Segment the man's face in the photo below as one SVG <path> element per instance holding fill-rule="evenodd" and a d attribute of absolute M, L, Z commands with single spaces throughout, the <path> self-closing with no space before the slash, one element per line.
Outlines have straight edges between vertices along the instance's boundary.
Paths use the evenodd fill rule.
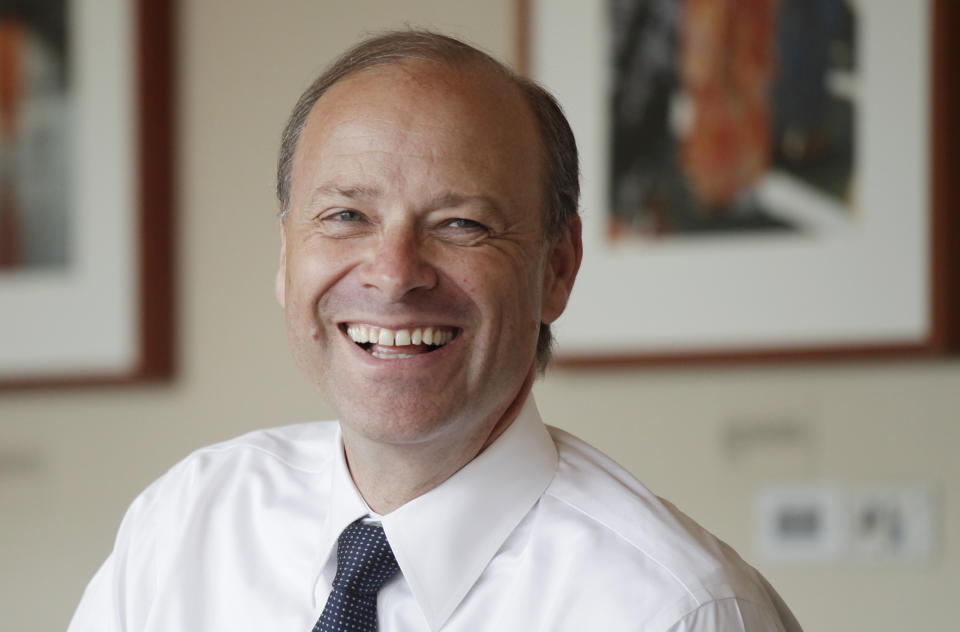
<path fill-rule="evenodd" d="M 319 100 L 307 120 L 295 154 L 289 214 L 284 223 L 278 298 L 285 308 L 289 340 L 299 366 L 326 396 L 347 429 L 376 441 L 401 444 L 450 437 L 457 441 L 488 434 L 533 372 L 539 323 L 554 321 L 564 307 L 572 280 L 557 279 L 556 253 L 543 239 L 540 145 L 532 114 L 514 87 L 485 71 L 453 71 L 423 62 L 370 68 L 338 82 Z"/>

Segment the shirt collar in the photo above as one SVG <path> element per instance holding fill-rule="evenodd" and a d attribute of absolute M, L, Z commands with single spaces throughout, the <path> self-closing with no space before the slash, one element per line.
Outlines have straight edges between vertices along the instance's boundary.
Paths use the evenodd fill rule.
<path fill-rule="evenodd" d="M 452 613 L 469 591 L 506 539 L 537 501 L 554 477 L 558 459 L 555 445 L 540 417 L 531 393 L 515 420 L 494 443 L 442 484 L 383 517 L 382 523 L 401 570 L 431 629 L 437 630 Z"/>
<path fill-rule="evenodd" d="M 319 570 L 317 578 L 318 582 L 325 566 L 332 556 L 335 561 L 337 540 L 345 527 L 358 519 L 372 513 L 354 484 L 347 465 L 343 449 L 341 432 L 338 424 L 335 442 L 336 454 L 331 463 L 328 499 L 329 499 L 329 511 L 327 519 L 320 529 Z"/>
<path fill-rule="evenodd" d="M 382 523 L 403 575 L 432 630 L 440 628 L 466 595 L 509 535 L 538 500 L 555 475 L 558 458 L 555 445 L 540 417 L 531 393 L 513 422 L 493 444 L 439 486 L 382 517 Z M 343 454 L 342 437 L 338 429 L 336 440 L 337 451 L 330 473 L 328 518 L 320 531 L 320 564 L 321 570 L 335 553 L 337 539 L 345 527 L 356 520 L 373 513 L 355 487 Z"/>

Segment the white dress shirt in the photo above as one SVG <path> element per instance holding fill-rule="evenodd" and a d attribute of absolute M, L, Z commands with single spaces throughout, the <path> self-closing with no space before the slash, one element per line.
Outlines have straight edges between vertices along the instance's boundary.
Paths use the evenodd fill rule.
<path fill-rule="evenodd" d="M 659 499 L 603 454 L 563 431 L 543 426 L 531 396 L 514 422 L 497 441 L 443 484 L 380 518 L 401 570 L 378 593 L 378 613 L 381 631 L 421 631 L 750 630 L 793 631 L 801 628 L 768 583 L 730 549 L 665 501 Z M 310 631 L 323 608 L 336 570 L 336 540 L 346 524 L 372 513 L 356 490 L 345 464 L 338 423 L 303 424 L 256 432 L 195 452 L 144 491 L 132 504 L 120 527 L 115 548 L 88 586 L 69 628 L 69 632 Z"/>

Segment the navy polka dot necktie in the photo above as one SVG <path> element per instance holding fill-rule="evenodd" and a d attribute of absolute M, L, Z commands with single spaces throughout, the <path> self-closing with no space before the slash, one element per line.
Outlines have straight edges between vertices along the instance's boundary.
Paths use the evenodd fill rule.
<path fill-rule="evenodd" d="M 381 525 L 377 524 L 365 524 L 360 520 L 347 526 L 339 537 L 337 547 L 337 570 L 332 589 L 321 615 L 312 632 L 341 632 L 346 631 L 373 632 L 377 631 L 377 591 L 399 568 Z"/>

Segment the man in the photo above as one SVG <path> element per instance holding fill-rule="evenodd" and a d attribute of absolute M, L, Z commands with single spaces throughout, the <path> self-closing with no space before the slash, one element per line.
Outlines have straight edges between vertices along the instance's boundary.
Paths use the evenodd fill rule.
<path fill-rule="evenodd" d="M 297 364 L 337 411 L 341 422 L 298 425 L 255 433 L 198 451 L 151 486 L 135 501 L 121 526 L 115 550 L 88 587 L 71 630 L 375 630 L 672 630 L 797 630 L 795 620 L 768 584 L 730 550 L 590 447 L 562 432 L 545 428 L 528 393 L 549 351 L 549 326 L 564 310 L 581 260 L 576 151 L 570 129 L 550 96 L 474 48 L 434 33 L 397 32 L 366 41 L 344 55 L 301 98 L 285 131 L 278 178 L 282 244 L 276 290 Z"/>

